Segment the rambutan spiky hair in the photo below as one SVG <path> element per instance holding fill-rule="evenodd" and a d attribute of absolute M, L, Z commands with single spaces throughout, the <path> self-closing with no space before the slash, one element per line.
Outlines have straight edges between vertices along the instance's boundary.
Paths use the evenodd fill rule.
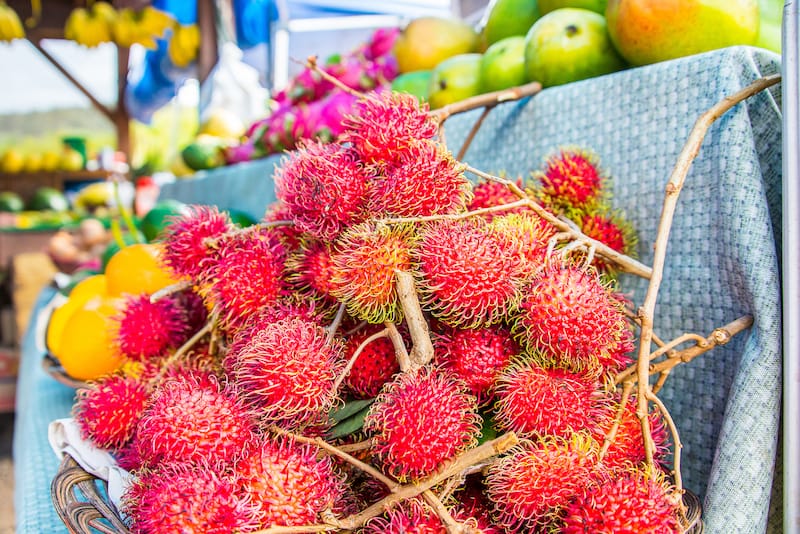
<path fill-rule="evenodd" d="M 437 513 L 428 505 L 417 498 L 405 500 L 399 505 L 387 511 L 385 515 L 371 518 L 362 530 L 362 534 L 443 534 L 447 531 Z"/>
<path fill-rule="evenodd" d="M 190 330 L 189 318 L 174 297 L 165 297 L 152 303 L 148 294 L 126 295 L 121 312 L 113 318 L 114 339 L 121 353 L 128 358 L 139 361 L 152 359 L 164 356 L 169 349 L 177 348 L 185 341 Z"/>
<path fill-rule="evenodd" d="M 228 212 L 222 212 L 215 206 L 191 205 L 187 215 L 174 218 L 169 225 L 165 228 L 163 241 L 164 249 L 162 260 L 176 275 L 196 278 L 202 273 L 204 262 L 211 252 L 209 241 L 219 238 L 234 228 Z"/>
<path fill-rule="evenodd" d="M 539 180 L 538 194 L 545 204 L 556 212 L 565 214 L 571 218 L 573 214 L 593 207 L 605 202 L 607 195 L 605 188 L 608 179 L 604 171 L 599 165 L 599 159 L 592 151 L 573 146 L 566 146 L 548 157 L 542 170 L 533 175 Z"/>

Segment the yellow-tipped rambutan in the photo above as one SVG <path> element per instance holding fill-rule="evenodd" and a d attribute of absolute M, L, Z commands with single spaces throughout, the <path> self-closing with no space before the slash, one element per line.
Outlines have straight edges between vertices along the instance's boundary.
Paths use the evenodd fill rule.
<path fill-rule="evenodd" d="M 287 279 L 300 294 L 315 299 L 322 307 L 333 308 L 338 304 L 336 298 L 332 296 L 331 292 L 333 288 L 331 281 L 334 271 L 332 259 L 332 250 L 330 244 L 316 239 L 305 239 L 300 241 L 298 248 L 288 256 L 286 266 L 288 274 Z"/>
<path fill-rule="evenodd" d="M 532 276 L 546 265 L 549 240 L 556 235 L 556 228 L 550 223 L 532 211 L 528 211 L 520 213 L 514 213 L 495 217 L 492 222 L 492 226 L 505 235 L 518 247 L 518 253 L 524 261 L 523 269 L 527 276 Z"/>
<path fill-rule="evenodd" d="M 618 211 L 602 211 L 584 214 L 579 222 L 581 230 L 585 235 L 606 245 L 615 251 L 633 258 L 636 257 L 637 236 L 630 222 Z M 615 275 L 617 270 L 616 266 L 595 255 L 592 263 L 600 272 Z"/>
<path fill-rule="evenodd" d="M 233 230 L 234 226 L 227 212 L 220 212 L 218 208 L 214 206 L 191 205 L 187 215 L 175 218 L 171 222 L 165 229 L 163 238 L 164 250 L 162 260 L 176 275 L 196 278 L 201 274 L 204 267 L 204 261 L 212 251 L 208 241 L 216 239 Z"/>
<path fill-rule="evenodd" d="M 487 208 L 505 205 L 521 200 L 506 184 L 497 181 L 481 179 L 473 185 L 472 192 L 472 198 L 467 207 L 467 211 L 472 211 Z M 526 207 L 518 207 L 500 211 L 495 211 L 482 215 L 487 221 L 491 221 L 496 217 L 511 213 L 523 213 L 531 211 Z M 521 190 L 522 186 L 521 179 L 517 179 L 516 184 Z"/>
<path fill-rule="evenodd" d="M 605 202 L 607 195 L 605 188 L 608 179 L 604 171 L 599 167 L 599 158 L 591 151 L 571 146 L 561 148 L 558 152 L 548 156 L 543 169 L 533 175 L 539 182 L 538 194 L 545 204 L 559 214 L 563 213 L 571 218 L 575 213 L 595 207 Z"/>

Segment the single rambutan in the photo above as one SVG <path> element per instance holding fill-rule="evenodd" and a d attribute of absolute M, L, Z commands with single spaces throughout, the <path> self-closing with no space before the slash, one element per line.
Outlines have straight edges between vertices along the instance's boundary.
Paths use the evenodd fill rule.
<path fill-rule="evenodd" d="M 502 370 L 497 379 L 495 394 L 495 420 L 497 427 L 505 431 L 513 431 L 521 437 L 535 437 L 549 435 L 565 437 L 583 429 L 598 431 L 600 420 L 608 414 L 611 401 L 595 374 L 577 373 L 557 367 L 540 365 L 534 357 L 518 357 L 513 363 Z"/>
<path fill-rule="evenodd" d="M 418 275 L 417 285 L 422 306 L 444 323 L 464 328 L 473 328 L 498 323 L 516 306 L 524 280 L 523 264 L 511 239 L 494 229 L 482 219 L 467 219 L 463 220 L 440 220 L 426 225 L 422 230 L 414 252 Z"/>
<path fill-rule="evenodd" d="M 262 219 L 262 222 L 272 225 L 274 231 L 278 234 L 287 250 L 288 251 L 293 251 L 297 249 L 301 241 L 306 234 L 299 228 L 294 225 L 290 211 L 287 205 L 277 200 L 268 206 Z"/>
<path fill-rule="evenodd" d="M 175 293 L 172 296 L 176 305 L 183 313 L 187 326 L 187 337 L 192 335 L 205 326 L 208 321 L 208 311 L 201 295 L 191 287 Z"/>
<path fill-rule="evenodd" d="M 149 294 L 126 295 L 121 312 L 114 318 L 113 324 L 115 341 L 121 354 L 133 360 L 146 360 L 163 356 L 169 349 L 178 347 L 184 342 L 190 329 L 186 315 L 175 298 L 167 297 L 151 302 Z"/>
<path fill-rule="evenodd" d="M 612 372 L 620 370 L 631 361 L 628 353 L 633 350 L 633 334 L 625 315 L 621 301 L 615 297 L 609 284 L 604 282 L 594 269 L 582 267 L 570 263 L 552 262 L 538 272 L 524 291 L 525 296 L 520 303 L 512 331 L 523 346 L 560 366 L 576 371 L 589 370 Z"/>
<path fill-rule="evenodd" d="M 350 315 L 371 323 L 398 322 L 402 317 L 402 309 L 397 297 L 395 271 L 411 272 L 412 266 L 411 250 L 416 239 L 414 226 L 406 224 L 390 225 L 371 223 L 362 223 L 349 229 L 336 241 L 332 258 L 333 268 L 333 275 L 330 280 L 332 286 L 331 294 L 345 304 Z"/>
<path fill-rule="evenodd" d="M 543 268 L 546 262 L 549 243 L 550 239 L 556 235 L 556 228 L 546 220 L 530 210 L 522 213 L 514 213 L 495 217 L 492 222 L 492 226 L 508 237 L 513 244 L 518 248 L 518 252 L 525 264 L 523 269 L 528 276 L 532 276 L 539 270 Z"/>
<path fill-rule="evenodd" d="M 298 228 L 320 239 L 332 240 L 345 228 L 364 220 L 366 196 L 369 180 L 354 150 L 337 143 L 324 144 L 310 141 L 302 144 L 277 166 L 273 176 L 277 198 L 287 207 L 288 214 Z"/>
<path fill-rule="evenodd" d="M 187 276 L 193 279 L 199 276 L 202 272 L 204 260 L 212 252 L 208 242 L 219 238 L 234 228 L 228 212 L 220 212 L 216 206 L 193 205 L 189 207 L 189 214 L 175 219 L 165 228 L 163 241 L 164 245 L 164 252 L 162 260 L 174 273 L 180 276 Z"/>
<path fill-rule="evenodd" d="M 438 124 L 427 114 L 427 105 L 423 104 L 414 96 L 404 93 L 381 91 L 369 95 L 355 104 L 351 115 L 345 118 L 345 128 L 344 139 L 353 145 L 363 161 L 371 165 L 381 166 L 392 162 L 403 153 L 412 142 L 421 139 L 433 139 L 438 131 Z"/>
<path fill-rule="evenodd" d="M 497 181 L 481 179 L 474 184 L 472 190 L 472 198 L 467 207 L 467 211 L 473 211 L 485 208 L 500 206 L 521 200 L 507 185 Z M 525 213 L 531 211 L 526 207 L 518 207 L 507 210 L 495 211 L 482 215 L 487 221 L 491 221 L 496 217 L 502 214 L 517 213 Z M 522 186 L 521 179 L 517 179 L 516 184 L 521 190 Z"/>
<path fill-rule="evenodd" d="M 634 258 L 636 257 L 637 236 L 631 224 L 618 212 L 603 211 L 585 214 L 580 221 L 580 228 L 585 235 L 606 245 L 615 251 Z M 595 255 L 592 264 L 601 272 L 613 275 L 617 272 L 614 265 Z"/>
<path fill-rule="evenodd" d="M 452 494 L 455 504 L 451 513 L 456 520 L 463 524 L 468 522 L 474 525 L 481 534 L 505 534 L 505 530 L 499 526 L 494 524 L 491 514 L 491 505 L 484 493 L 484 487 L 481 475 L 467 476 L 463 485 Z"/>
<path fill-rule="evenodd" d="M 488 402 L 493 396 L 495 381 L 499 373 L 521 349 L 506 328 L 496 325 L 471 329 L 446 327 L 439 333 L 434 334 L 435 361 L 464 381 L 481 404 Z"/>
<path fill-rule="evenodd" d="M 337 302 L 331 293 L 333 286 L 331 281 L 334 271 L 331 244 L 322 241 L 313 239 L 301 240 L 298 248 L 288 256 L 286 266 L 288 274 L 287 279 L 300 294 L 315 299 L 322 305 L 328 307 L 333 307 Z"/>
<path fill-rule="evenodd" d="M 320 514 L 327 510 L 335 511 L 346 492 L 342 478 L 335 469 L 329 456 L 320 454 L 319 448 L 309 444 L 301 444 L 290 438 L 279 436 L 264 438 L 236 464 L 235 471 L 245 495 L 259 507 L 262 516 L 261 527 L 266 528 L 273 526 L 297 526 L 321 523 Z"/>
<path fill-rule="evenodd" d="M 150 391 L 146 384 L 134 377 L 125 376 L 121 374 L 111 374 L 105 376 L 87 387 L 78 389 L 72 411 L 83 438 L 88 440 L 100 449 L 117 450 L 125 446 L 131 440 L 135 428 L 149 398 Z"/>
<path fill-rule="evenodd" d="M 344 363 L 341 358 L 341 344 L 336 340 L 328 340 L 326 330 L 317 323 L 296 317 L 265 324 L 252 330 L 252 336 L 238 336 L 230 348 L 224 362 L 226 368 L 241 390 L 241 394 L 252 406 L 256 407 L 264 420 L 292 428 L 300 428 L 316 420 L 320 414 L 326 414 L 338 400 L 338 393 L 334 388 L 336 379 L 342 370 Z"/>
<path fill-rule="evenodd" d="M 232 235 L 219 241 L 213 260 L 214 264 L 207 270 L 205 284 L 209 290 L 208 296 L 215 307 L 215 311 L 224 325 L 236 325 L 242 323 L 261 308 L 275 302 L 288 291 L 285 279 L 285 249 L 277 234 L 269 229 L 264 229 Z"/>
<path fill-rule="evenodd" d="M 581 210 L 585 210 L 604 202 L 606 195 L 605 186 L 607 179 L 604 171 L 600 168 L 598 157 L 590 151 L 575 147 L 564 147 L 547 158 L 543 170 L 534 174 L 540 183 L 538 193 L 545 204 L 557 212 L 569 215 Z"/>
<path fill-rule="evenodd" d="M 594 480 L 597 466 L 597 443 L 583 434 L 573 434 L 569 439 L 547 436 L 534 441 L 523 440 L 504 456 L 490 465 L 485 481 L 487 497 L 492 504 L 492 515 L 496 522 L 511 532 L 523 532 L 546 531 L 557 523 L 564 509 L 575 495 Z"/>
<path fill-rule="evenodd" d="M 250 532 L 258 529 L 263 515 L 257 504 L 241 493 L 235 478 L 204 462 L 194 463 L 164 463 L 140 473 L 123 495 L 123 511 L 131 523 L 131 532 L 138 534 L 149 534 L 156 532 L 185 534 L 190 533 L 227 534 L 231 532 Z"/>
<path fill-rule="evenodd" d="M 385 329 L 380 325 L 368 325 L 345 338 L 343 356 L 345 361 L 349 361 L 360 348 L 360 352 L 343 383 L 356 398 L 372 398 L 378 394 L 382 386 L 392 378 L 400 369 L 393 344 L 387 336 L 372 340 L 368 344 L 361 346 L 367 339 Z"/>
<path fill-rule="evenodd" d="M 388 510 L 384 515 L 370 519 L 362 530 L 362 534 L 445 534 L 449 532 L 434 509 L 417 498 L 411 498 Z"/>
<path fill-rule="evenodd" d="M 402 373 L 384 387 L 372 405 L 364 422 L 364 431 L 373 435 L 373 452 L 387 473 L 401 480 L 419 480 L 436 471 L 442 463 L 456 456 L 474 444 L 479 436 L 482 418 L 478 415 L 476 399 L 468 393 L 466 385 L 449 372 L 430 365 L 417 370 Z"/>
<path fill-rule="evenodd" d="M 186 371 L 165 378 L 158 386 L 139 421 L 133 440 L 137 455 L 145 466 L 153 466 L 162 462 L 193 462 L 204 460 L 212 463 L 230 461 L 247 449 L 255 434 L 256 426 L 254 416 L 229 386 L 222 386 L 212 374 Z"/>
<path fill-rule="evenodd" d="M 640 419 L 637 414 L 637 402 L 635 397 L 629 397 L 627 404 L 620 410 L 620 398 L 614 403 L 609 412 L 601 422 L 600 428 L 595 431 L 594 436 L 598 442 L 603 443 L 612 429 L 617 417 L 621 417 L 614 438 L 603 455 L 601 460 L 604 466 L 611 470 L 625 469 L 642 465 L 646 458 Z M 662 469 L 669 453 L 669 434 L 665 421 L 658 410 L 652 409 L 648 417 L 649 421 L 651 434 L 655 448 L 653 457 L 656 463 Z"/>
<path fill-rule="evenodd" d="M 249 339 L 266 325 L 291 318 L 298 318 L 321 325 L 325 325 L 329 310 L 319 306 L 316 301 L 293 292 L 259 309 L 234 329 L 228 329 L 229 340 Z"/>
<path fill-rule="evenodd" d="M 666 534 L 683 532 L 679 520 L 679 508 L 680 498 L 674 488 L 660 476 L 650 477 L 645 472 L 637 470 L 628 470 L 621 473 L 606 477 L 598 484 L 588 485 L 578 491 L 574 499 L 566 508 L 561 532 L 568 534 L 580 534 L 588 532 L 599 534 Z"/>
<path fill-rule="evenodd" d="M 464 174 L 466 166 L 455 159 L 446 147 L 432 140 L 421 139 L 410 141 L 404 152 L 397 157 L 396 163 L 386 166 L 380 175 L 376 177 L 369 193 L 369 212 L 377 214 L 384 214 L 390 217 L 410 217 L 457 213 L 463 211 L 471 197 L 470 184 Z"/>

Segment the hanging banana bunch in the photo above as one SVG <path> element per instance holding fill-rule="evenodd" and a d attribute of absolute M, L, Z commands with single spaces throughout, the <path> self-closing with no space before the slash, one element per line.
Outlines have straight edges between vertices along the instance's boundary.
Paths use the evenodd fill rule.
<path fill-rule="evenodd" d="M 20 19 L 16 12 L 4 2 L 0 0 L 0 42 L 10 42 L 16 39 L 21 39 L 25 37 L 25 31 Z"/>
<path fill-rule="evenodd" d="M 200 34 L 198 26 L 194 24 L 185 25 L 175 24 L 172 35 L 168 43 L 167 49 L 168 57 L 174 65 L 180 68 L 185 68 L 195 60 L 198 54 L 200 43 Z"/>
<path fill-rule="evenodd" d="M 134 10 L 128 7 L 120 10 L 113 29 L 114 39 L 117 44 L 122 47 L 129 47 L 135 44 L 139 44 L 149 49 L 157 48 L 156 40 L 164 37 L 168 29 L 173 26 L 174 20 L 169 14 L 150 6 L 148 6 L 140 10 Z"/>
<path fill-rule="evenodd" d="M 108 2 L 94 2 L 90 8 L 77 8 L 72 10 L 65 23 L 64 34 L 65 38 L 73 40 L 86 47 L 95 47 L 102 43 L 111 42 L 113 37 L 112 28 L 117 16 L 116 10 Z"/>

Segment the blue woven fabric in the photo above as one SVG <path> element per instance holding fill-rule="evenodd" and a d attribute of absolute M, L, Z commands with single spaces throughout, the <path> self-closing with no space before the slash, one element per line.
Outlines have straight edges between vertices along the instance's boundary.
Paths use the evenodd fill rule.
<path fill-rule="evenodd" d="M 774 466 L 778 447 L 781 388 L 780 301 L 781 142 L 780 91 L 779 86 L 735 107 L 712 126 L 693 165 L 679 199 L 655 316 L 655 333 L 667 341 L 687 331 L 704 335 L 747 313 L 754 316 L 754 326 L 728 343 L 674 370 L 660 395 L 675 419 L 684 446 L 682 455 L 684 486 L 703 497 L 706 531 L 712 534 L 781 532 L 780 502 L 770 495 L 781 488 Z M 735 47 L 545 90 L 531 99 L 499 106 L 492 110 L 464 158 L 470 165 L 486 171 L 524 177 L 541 166 L 545 157 L 562 145 L 573 144 L 594 150 L 613 179 L 614 204 L 623 210 L 639 232 L 639 259 L 649 266 L 667 178 L 697 117 L 714 104 L 762 75 L 780 72 L 780 56 L 748 47 Z M 73 393 L 44 374 L 30 335 L 23 348 L 14 452 L 18 533 L 64 531 L 49 500 L 49 484 L 58 464 L 46 441 L 46 424 L 69 413 Z M 275 198 L 270 177 L 277 157 L 265 161 L 212 171 L 164 188 L 162 196 L 244 210 L 258 217 Z M 456 152 L 479 112 L 451 117 L 445 128 L 448 145 Z M 619 286 L 641 305 L 648 281 L 623 275 Z"/>

